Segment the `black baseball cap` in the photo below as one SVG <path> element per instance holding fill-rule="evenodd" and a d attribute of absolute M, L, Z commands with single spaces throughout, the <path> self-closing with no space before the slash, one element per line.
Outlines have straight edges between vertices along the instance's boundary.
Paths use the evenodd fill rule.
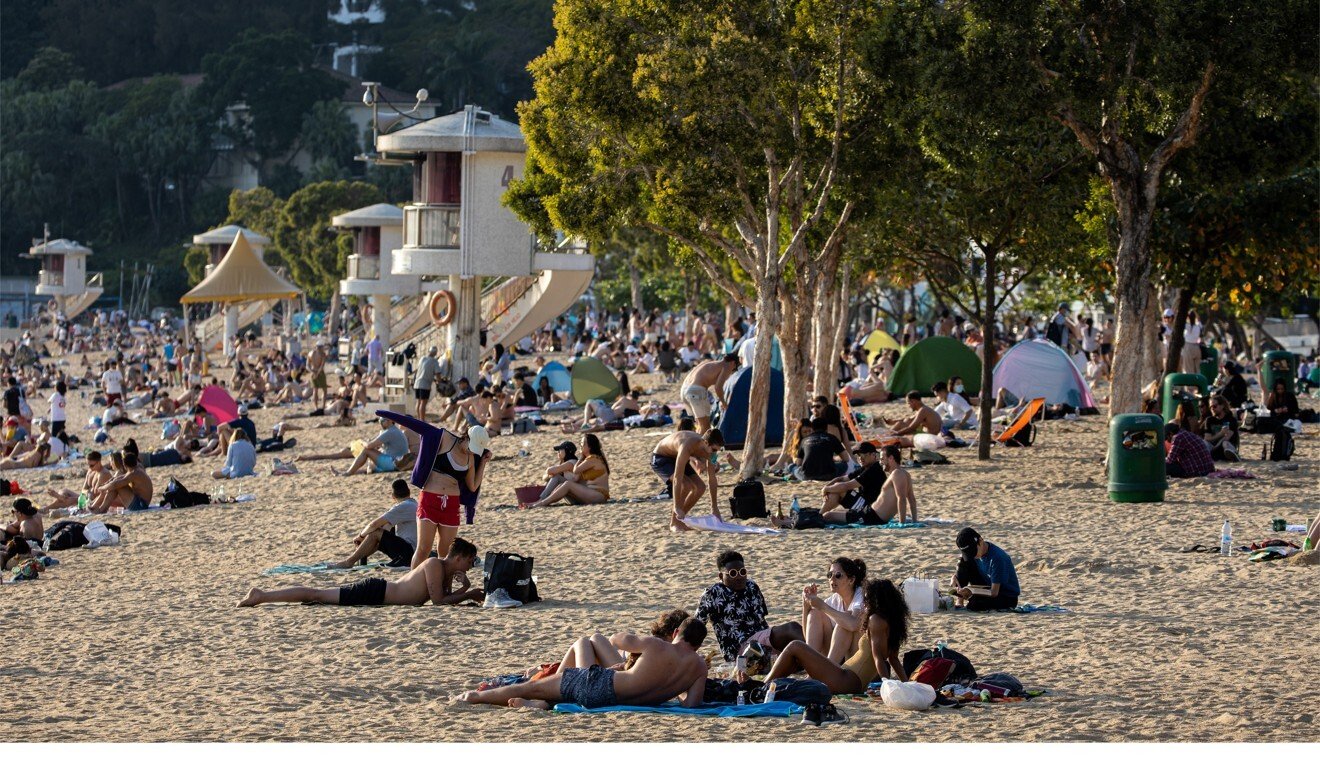
<path fill-rule="evenodd" d="M 577 447 L 573 442 L 566 440 L 552 448 L 556 451 L 576 452 Z"/>
<path fill-rule="evenodd" d="M 865 441 L 860 443 L 853 449 L 853 453 L 858 454 L 876 453 L 878 451 L 876 445 L 869 441 Z"/>
<path fill-rule="evenodd" d="M 970 558 L 974 558 L 979 545 L 982 539 L 978 532 L 970 527 L 965 527 L 958 532 L 956 538 L 956 545 L 965 557 Z"/>

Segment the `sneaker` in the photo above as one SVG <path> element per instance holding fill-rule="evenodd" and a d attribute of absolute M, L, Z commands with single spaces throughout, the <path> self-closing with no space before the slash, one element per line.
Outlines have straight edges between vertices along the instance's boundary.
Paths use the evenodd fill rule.
<path fill-rule="evenodd" d="M 846 713 L 840 710 L 832 704 L 825 704 L 820 706 L 820 725 L 833 724 L 845 724 L 849 722 L 849 718 Z"/>
<path fill-rule="evenodd" d="M 1238 453 L 1235 448 L 1231 444 L 1225 443 L 1222 448 L 1226 459 L 1230 462 L 1238 462 L 1240 458 Z"/>
<path fill-rule="evenodd" d="M 490 593 L 486 598 L 483 607 L 488 608 L 511 608 L 521 606 L 522 602 L 513 599 L 508 595 L 507 590 L 500 588 Z"/>
<path fill-rule="evenodd" d="M 805 705 L 802 719 L 800 724 L 807 725 L 820 726 L 822 722 L 822 705 L 813 703 Z"/>

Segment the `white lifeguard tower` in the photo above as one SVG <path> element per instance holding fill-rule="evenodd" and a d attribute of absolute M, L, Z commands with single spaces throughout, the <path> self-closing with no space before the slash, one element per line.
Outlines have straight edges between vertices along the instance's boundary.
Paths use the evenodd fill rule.
<path fill-rule="evenodd" d="M 218 262 L 208 267 L 207 275 L 200 283 L 181 298 L 182 304 L 214 303 L 223 309 L 201 324 L 214 326 L 217 319 L 222 320 L 223 348 L 226 355 L 232 352 L 232 342 L 242 325 L 255 322 L 265 311 L 281 300 L 294 300 L 302 294 L 300 289 L 268 266 L 261 257 L 261 253 L 249 243 L 243 232 L 236 230 L 231 244 Z M 203 343 L 203 351 L 209 351 L 218 340 L 214 340 L 215 332 L 200 327 L 196 335 Z M 242 321 L 244 315 L 250 315 L 250 320 Z"/>
<path fill-rule="evenodd" d="M 337 215 L 331 221 L 336 229 L 351 231 L 354 241 L 354 252 L 347 257 L 347 277 L 340 282 L 340 293 L 346 296 L 369 296 L 372 333 L 380 336 L 382 343 L 388 347 L 395 337 L 403 338 L 413 335 L 429 320 L 422 297 L 425 292 L 438 290 L 445 287 L 437 282 L 424 282 L 418 275 L 398 275 L 393 272 L 391 253 L 402 246 L 403 210 L 396 206 L 382 203 Z"/>
<path fill-rule="evenodd" d="M 523 174 L 526 146 L 518 126 L 470 104 L 464 109 L 376 137 L 377 161 L 412 164 L 413 172 L 413 202 L 403 208 L 402 245 L 392 251 L 393 276 L 447 277 L 448 295 L 430 297 L 428 315 L 436 319 L 435 306 L 453 305 L 447 317 L 411 340 L 421 350 L 434 343 L 449 355 L 454 379 L 464 375 L 475 380 L 483 350 L 481 335 L 485 330 L 485 349 L 517 341 L 569 309 L 585 292 L 594 274 L 594 257 L 581 251 L 541 252 L 528 226 L 500 201 L 511 182 Z M 498 276 L 511 277 L 483 292 L 483 280 Z"/>
<path fill-rule="evenodd" d="M 93 253 L 91 249 L 73 240 L 63 239 L 49 240 L 48 236 L 40 240 L 34 240 L 26 258 L 42 260 L 35 292 L 39 295 L 51 296 L 56 308 L 67 319 L 73 318 L 91 306 L 103 294 L 102 277 L 101 273 L 87 274 L 86 260 Z"/>

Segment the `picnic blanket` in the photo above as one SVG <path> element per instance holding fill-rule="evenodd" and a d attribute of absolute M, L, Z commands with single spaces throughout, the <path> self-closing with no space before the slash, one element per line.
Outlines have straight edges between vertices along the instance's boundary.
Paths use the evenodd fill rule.
<path fill-rule="evenodd" d="M 364 565 L 355 565 L 346 569 L 331 569 L 331 562 L 320 562 L 313 564 L 300 564 L 294 563 L 277 565 L 262 572 L 263 576 L 291 574 L 306 574 L 310 573 L 360 571 L 382 568 L 395 569 L 405 569 L 405 567 L 391 568 L 386 560 L 371 561 Z"/>
<path fill-rule="evenodd" d="M 675 700 L 658 706 L 639 706 L 617 705 L 588 709 L 576 704 L 562 703 L 556 704 L 553 710 L 558 713 L 593 713 L 627 712 L 663 714 L 682 716 L 722 717 L 786 717 L 803 712 L 803 707 L 788 701 L 772 701 L 767 703 L 738 705 L 734 704 L 714 704 L 691 708 L 681 707 Z"/>
<path fill-rule="evenodd" d="M 704 516 L 689 516 L 683 519 L 684 523 L 696 530 L 715 532 L 745 534 L 776 535 L 786 534 L 785 530 L 769 527 L 762 527 L 742 525 L 722 520 L 712 515 Z"/>

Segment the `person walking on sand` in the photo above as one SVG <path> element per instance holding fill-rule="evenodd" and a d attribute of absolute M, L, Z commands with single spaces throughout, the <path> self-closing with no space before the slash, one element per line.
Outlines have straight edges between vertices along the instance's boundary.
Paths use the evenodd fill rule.
<path fill-rule="evenodd" d="M 311 603 L 346 606 L 422 605 L 429 601 L 434 605 L 449 605 L 484 600 L 484 591 L 471 588 L 467 573 L 475 563 L 477 552 L 476 545 L 459 538 L 454 540 L 444 559 L 429 557 L 398 581 L 388 581 L 382 578 L 367 578 L 339 588 L 320 589 L 302 586 L 266 591 L 253 587 L 236 607 L 249 607 L 269 603 Z"/>
<path fill-rule="evenodd" d="M 318 341 L 308 360 L 308 369 L 312 382 L 312 390 L 313 412 L 324 411 L 326 404 L 328 386 L 327 375 L 325 369 L 327 358 L 324 341 Z"/>
<path fill-rule="evenodd" d="M 720 403 L 722 411 L 727 410 L 727 402 L 724 395 L 724 386 L 729 377 L 739 367 L 739 357 L 735 354 L 729 354 L 717 361 L 709 361 L 699 364 L 690 371 L 684 381 L 680 391 L 682 399 L 697 421 L 697 430 L 703 433 L 711 428 L 711 407 L 710 396 L 712 391 Z"/>
<path fill-rule="evenodd" d="M 619 705 L 658 705 L 677 697 L 682 705 L 694 708 L 704 700 L 707 671 L 706 660 L 697 653 L 707 634 L 706 625 L 694 617 L 682 622 L 670 640 L 619 632 L 610 637 L 610 643 L 621 652 L 638 654 L 636 664 L 624 671 L 617 671 L 596 661 L 591 646 L 583 645 L 576 653 L 576 668 L 564 669 L 543 679 L 480 691 L 467 691 L 454 699 L 462 702 L 548 710 L 555 703 L 573 703 L 586 708 L 598 708 Z"/>
<path fill-rule="evenodd" d="M 699 471 L 704 466 L 709 484 L 713 516 L 720 519 L 718 493 L 717 469 L 713 454 L 723 447 L 723 437 L 718 429 L 709 429 L 703 435 L 690 431 L 678 431 L 663 438 L 653 449 L 650 465 L 654 473 L 663 481 L 672 486 L 673 505 L 670 526 L 674 532 L 690 529 L 683 520 L 701 498 L 707 487 L 699 477 Z"/>

